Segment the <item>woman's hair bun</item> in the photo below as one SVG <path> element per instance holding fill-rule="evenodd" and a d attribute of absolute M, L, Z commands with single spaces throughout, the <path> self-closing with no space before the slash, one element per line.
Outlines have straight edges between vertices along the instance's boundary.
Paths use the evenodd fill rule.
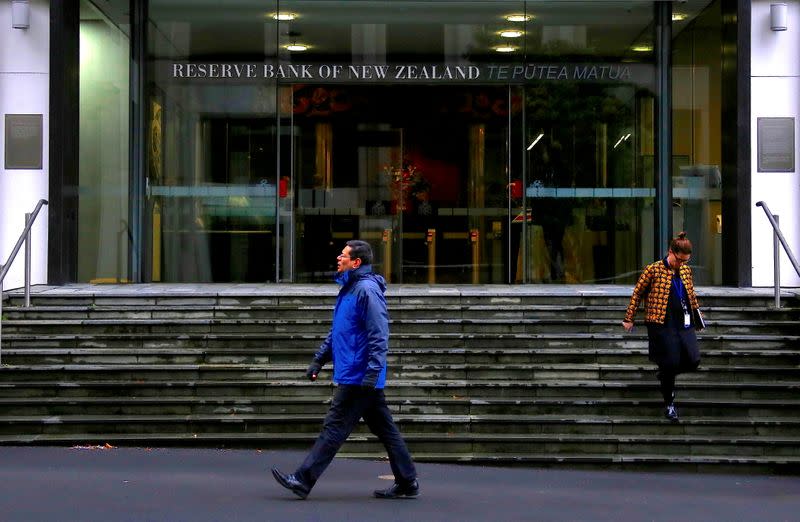
<path fill-rule="evenodd" d="M 682 239 L 680 240 L 686 239 L 686 237 L 687 233 L 685 231 L 681 231 L 677 236 L 677 239 Z"/>

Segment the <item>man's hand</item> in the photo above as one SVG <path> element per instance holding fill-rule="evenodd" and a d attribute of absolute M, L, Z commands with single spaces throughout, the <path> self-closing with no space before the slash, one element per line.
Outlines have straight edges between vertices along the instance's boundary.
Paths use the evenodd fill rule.
<path fill-rule="evenodd" d="M 623 320 L 622 325 L 627 332 L 631 332 L 632 331 L 634 327 L 634 323 L 629 321 L 624 321 Z"/>
<path fill-rule="evenodd" d="M 315 359 L 313 359 L 306 372 L 306 376 L 309 380 L 314 381 L 317 379 L 318 374 L 323 366 Z"/>
<path fill-rule="evenodd" d="M 361 385 L 362 390 L 374 390 L 377 383 L 378 374 L 374 373 L 367 373 L 363 379 Z"/>

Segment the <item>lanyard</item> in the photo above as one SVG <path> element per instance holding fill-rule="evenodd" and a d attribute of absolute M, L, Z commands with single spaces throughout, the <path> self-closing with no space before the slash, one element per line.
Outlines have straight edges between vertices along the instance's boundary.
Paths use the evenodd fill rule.
<path fill-rule="evenodd" d="M 686 303 L 684 297 L 684 288 L 679 274 L 677 274 L 672 280 L 673 285 L 676 291 L 677 297 L 678 297 L 682 307 L 686 310 L 687 308 Z"/>

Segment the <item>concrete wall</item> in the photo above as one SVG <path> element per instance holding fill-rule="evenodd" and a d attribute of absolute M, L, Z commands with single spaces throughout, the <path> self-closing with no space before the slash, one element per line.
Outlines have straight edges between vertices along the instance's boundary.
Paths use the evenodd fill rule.
<path fill-rule="evenodd" d="M 770 4 L 777 2 L 766 0 L 753 0 L 752 5 L 751 59 L 752 147 L 751 167 L 752 175 L 752 205 L 761 200 L 765 201 L 773 213 L 780 215 L 781 229 L 796 257 L 800 255 L 800 180 L 798 172 L 800 161 L 800 149 L 798 145 L 798 130 L 800 126 L 800 0 L 788 0 L 788 30 L 777 32 L 770 29 Z M 758 151 L 757 120 L 761 117 L 795 117 L 795 171 L 787 173 L 758 172 Z M 752 207 L 752 234 L 753 286 L 773 286 L 773 249 L 772 230 L 761 208 Z M 782 253 L 781 272 L 781 283 L 785 286 L 800 286 L 800 279 L 792 267 L 786 255 Z"/>
<path fill-rule="evenodd" d="M 0 141 L 0 263 L 5 263 L 24 226 L 24 214 L 32 211 L 39 199 L 48 197 L 49 148 L 49 45 L 50 18 L 49 2 L 45 0 L 31 0 L 30 28 L 26 30 L 12 28 L 11 1 L 0 1 L 0 133 L 2 137 Z M 43 168 L 39 170 L 5 170 L 5 114 L 43 114 Z M 47 207 L 43 207 L 33 229 L 32 250 L 32 283 L 45 283 L 47 275 Z M 3 284 L 6 289 L 22 286 L 24 277 L 24 250 L 19 254 Z"/>

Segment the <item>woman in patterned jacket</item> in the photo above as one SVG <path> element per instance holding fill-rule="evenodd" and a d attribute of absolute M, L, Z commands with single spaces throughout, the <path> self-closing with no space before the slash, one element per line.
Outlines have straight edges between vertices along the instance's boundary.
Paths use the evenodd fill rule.
<path fill-rule="evenodd" d="M 633 291 L 623 324 L 626 331 L 631 331 L 634 325 L 633 321 L 640 301 L 645 299 L 645 322 L 648 332 L 649 358 L 659 366 L 657 374 L 665 406 L 665 417 L 672 421 L 678 421 L 678 414 L 674 403 L 675 376 L 681 373 L 696 370 L 701 359 L 694 329 L 702 326 L 694 324 L 695 309 L 699 312 L 699 306 L 694 290 L 691 268 L 687 264 L 692 254 L 692 246 L 684 231 L 670 242 L 668 256 L 645 267 Z"/>

